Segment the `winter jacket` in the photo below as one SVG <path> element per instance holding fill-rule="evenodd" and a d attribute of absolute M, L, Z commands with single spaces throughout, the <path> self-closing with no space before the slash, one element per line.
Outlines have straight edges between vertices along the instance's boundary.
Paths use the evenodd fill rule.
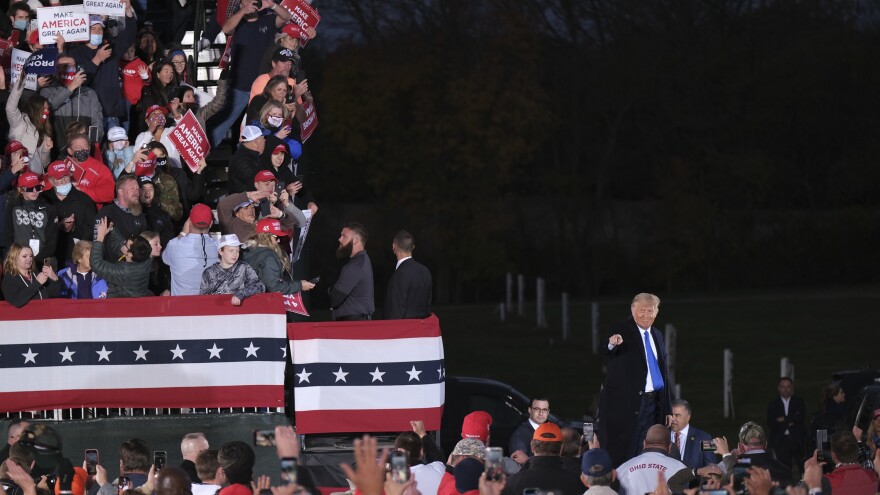
<path fill-rule="evenodd" d="M 255 271 L 266 288 L 266 292 L 278 292 L 284 295 L 293 294 L 301 290 L 301 282 L 290 280 L 289 273 L 287 278 L 282 269 L 281 262 L 273 250 L 267 247 L 253 245 L 249 245 L 247 248 L 242 250 L 244 261 L 248 263 Z"/>
<path fill-rule="evenodd" d="M 265 287 L 252 267 L 243 261 L 239 261 L 227 269 L 222 268 L 219 263 L 210 266 L 203 271 L 199 294 L 205 295 L 222 294 L 231 294 L 242 300 L 255 294 L 265 292 Z"/>
<path fill-rule="evenodd" d="M 146 63 L 139 58 L 136 58 L 125 65 L 122 72 L 123 78 L 123 92 L 125 97 L 131 105 L 137 105 L 142 95 L 143 88 L 152 82 L 152 75 Z M 141 78 L 139 69 L 146 69 L 147 76 L 146 80 Z"/>
<path fill-rule="evenodd" d="M 29 165 L 30 170 L 42 176 L 51 160 L 50 153 L 40 142 L 39 132 L 27 116 L 22 113 L 18 107 L 24 87 L 14 83 L 10 89 L 9 97 L 6 104 L 6 114 L 10 127 L 9 140 L 16 140 L 22 143 L 28 150 L 30 161 Z"/>
<path fill-rule="evenodd" d="M 98 143 L 102 140 L 104 135 L 103 122 L 103 110 L 96 92 L 87 86 L 80 86 L 72 92 L 66 87 L 56 82 L 51 85 L 41 89 L 39 93 L 48 100 L 54 116 L 53 124 L 54 130 L 54 149 L 63 149 L 67 146 L 65 130 L 69 124 L 75 121 L 80 121 L 87 127 L 94 126 L 98 129 Z"/>
<path fill-rule="evenodd" d="M 78 299 L 78 283 L 76 275 L 76 268 L 66 267 L 57 272 L 61 283 L 60 297 L 71 299 Z M 91 284 L 91 293 L 93 299 L 102 299 L 108 297 L 108 282 L 93 272 Z"/>
<path fill-rule="evenodd" d="M 114 200 L 116 192 L 115 180 L 111 171 L 103 162 L 90 156 L 87 160 L 74 166 L 73 177 L 77 189 L 89 196 L 96 205 L 109 203 Z"/>
<path fill-rule="evenodd" d="M 104 243 L 100 241 L 95 241 L 92 246 L 90 261 L 91 267 L 93 272 L 107 281 L 108 285 L 107 298 L 145 297 L 154 295 L 148 290 L 152 260 L 148 259 L 140 262 L 126 262 L 112 263 L 104 259 Z"/>
<path fill-rule="evenodd" d="M 92 61 L 99 48 L 93 49 L 85 44 L 71 43 L 68 52 L 84 70 L 88 78 L 88 84 L 96 93 L 103 110 L 104 116 L 125 117 L 126 112 L 120 89 L 119 61 L 127 50 L 135 41 L 137 33 L 137 23 L 134 17 L 126 17 L 125 22 L 120 22 L 117 37 L 111 41 L 114 45 L 111 56 L 97 67 Z"/>
<path fill-rule="evenodd" d="M 22 307 L 29 301 L 35 299 L 46 299 L 58 297 L 60 283 L 49 279 L 42 286 L 36 279 L 36 273 L 32 273 L 30 282 L 18 274 L 4 274 L 0 288 L 7 302 L 18 308 Z"/>

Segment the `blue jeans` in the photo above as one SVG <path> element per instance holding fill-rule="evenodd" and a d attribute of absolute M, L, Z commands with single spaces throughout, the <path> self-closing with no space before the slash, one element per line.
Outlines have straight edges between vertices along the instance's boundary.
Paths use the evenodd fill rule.
<path fill-rule="evenodd" d="M 249 91 L 234 89 L 231 108 L 227 108 L 229 112 L 225 119 L 214 128 L 212 135 L 212 145 L 215 149 L 225 136 L 231 127 L 239 122 L 242 113 L 248 105 L 250 95 Z M 238 129 L 234 129 L 233 136 L 237 136 L 239 133 Z"/>

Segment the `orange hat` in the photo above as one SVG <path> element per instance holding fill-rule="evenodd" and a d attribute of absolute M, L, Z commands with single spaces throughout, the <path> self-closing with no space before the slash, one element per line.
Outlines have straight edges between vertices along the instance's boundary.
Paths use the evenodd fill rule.
<path fill-rule="evenodd" d="M 545 441 L 549 442 L 558 441 L 562 441 L 562 435 L 560 427 L 554 423 L 546 422 L 538 427 L 533 435 L 533 440 Z"/>

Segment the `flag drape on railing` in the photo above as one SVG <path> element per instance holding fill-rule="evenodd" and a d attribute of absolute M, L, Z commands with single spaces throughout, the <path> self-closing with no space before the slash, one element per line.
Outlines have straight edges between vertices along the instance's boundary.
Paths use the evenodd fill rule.
<path fill-rule="evenodd" d="M 423 320 L 404 320 L 357 322 L 297 323 L 287 325 L 291 348 L 297 432 L 303 434 L 333 432 L 386 432 L 411 430 L 410 420 L 423 420 L 428 430 L 439 430 L 445 395 L 445 370 L 443 346 L 438 318 L 433 316 Z"/>
<path fill-rule="evenodd" d="M 229 296 L 190 296 L 92 300 L 35 300 L 19 309 L 0 302 L 0 406 L 0 411 L 15 411 L 97 407 L 283 407 L 284 369 L 286 360 L 285 313 L 279 293 L 253 295 L 238 308 L 231 305 Z"/>

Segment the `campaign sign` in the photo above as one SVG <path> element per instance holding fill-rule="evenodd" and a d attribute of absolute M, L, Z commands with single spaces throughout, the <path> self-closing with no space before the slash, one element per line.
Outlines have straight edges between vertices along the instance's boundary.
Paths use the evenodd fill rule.
<path fill-rule="evenodd" d="M 314 103 L 313 101 L 303 103 L 303 108 L 306 114 L 306 120 L 300 124 L 301 130 L 301 141 L 304 145 L 306 141 L 313 133 L 317 127 L 318 123 L 317 115 Z"/>
<path fill-rule="evenodd" d="M 71 157 L 69 155 L 65 160 L 65 164 L 72 174 L 72 178 L 74 183 L 79 183 L 85 175 L 86 171 L 84 167 L 83 167 Z"/>
<path fill-rule="evenodd" d="M 290 22 L 294 23 L 301 28 L 301 42 L 305 43 L 309 41 L 306 31 L 309 28 L 316 28 L 321 18 L 316 10 L 304 0 L 284 0 L 279 4 L 289 11 L 291 15 Z"/>
<path fill-rule="evenodd" d="M 303 303 L 302 298 L 302 292 L 296 292 L 298 293 L 284 295 L 283 298 L 284 306 L 286 311 L 309 317 L 310 315 Z"/>
<path fill-rule="evenodd" d="M 10 78 L 11 84 L 16 84 L 19 78 L 24 72 L 24 67 L 27 60 L 31 55 L 31 53 L 26 51 L 13 48 L 10 65 Z M 37 78 L 36 74 L 27 74 L 23 88 L 36 91 L 37 87 Z"/>
<path fill-rule="evenodd" d="M 81 5 L 37 8 L 37 22 L 39 34 L 39 41 L 41 45 L 55 44 L 55 38 L 59 33 L 64 37 L 65 42 L 88 41 L 90 32 L 88 15 L 83 9 Z"/>
<path fill-rule="evenodd" d="M 57 47 L 53 46 L 49 46 L 34 53 L 26 60 L 24 68 L 25 73 L 43 75 L 55 73 L 55 62 L 58 55 Z"/>
<path fill-rule="evenodd" d="M 224 51 L 218 64 L 218 68 L 221 70 L 225 69 L 230 66 L 232 50 L 232 43 L 233 35 L 228 35 L 226 45 Z"/>
<path fill-rule="evenodd" d="M 191 110 L 190 109 L 171 131 L 169 138 L 180 154 L 182 159 L 186 162 L 191 171 L 195 172 L 198 168 L 201 160 L 206 157 L 210 149 L 210 144 L 204 131 Z"/>
<path fill-rule="evenodd" d="M 114 0 L 84 0 L 83 5 L 84 11 L 89 14 L 93 14 L 113 16 L 125 16 L 125 8 L 122 2 Z"/>

